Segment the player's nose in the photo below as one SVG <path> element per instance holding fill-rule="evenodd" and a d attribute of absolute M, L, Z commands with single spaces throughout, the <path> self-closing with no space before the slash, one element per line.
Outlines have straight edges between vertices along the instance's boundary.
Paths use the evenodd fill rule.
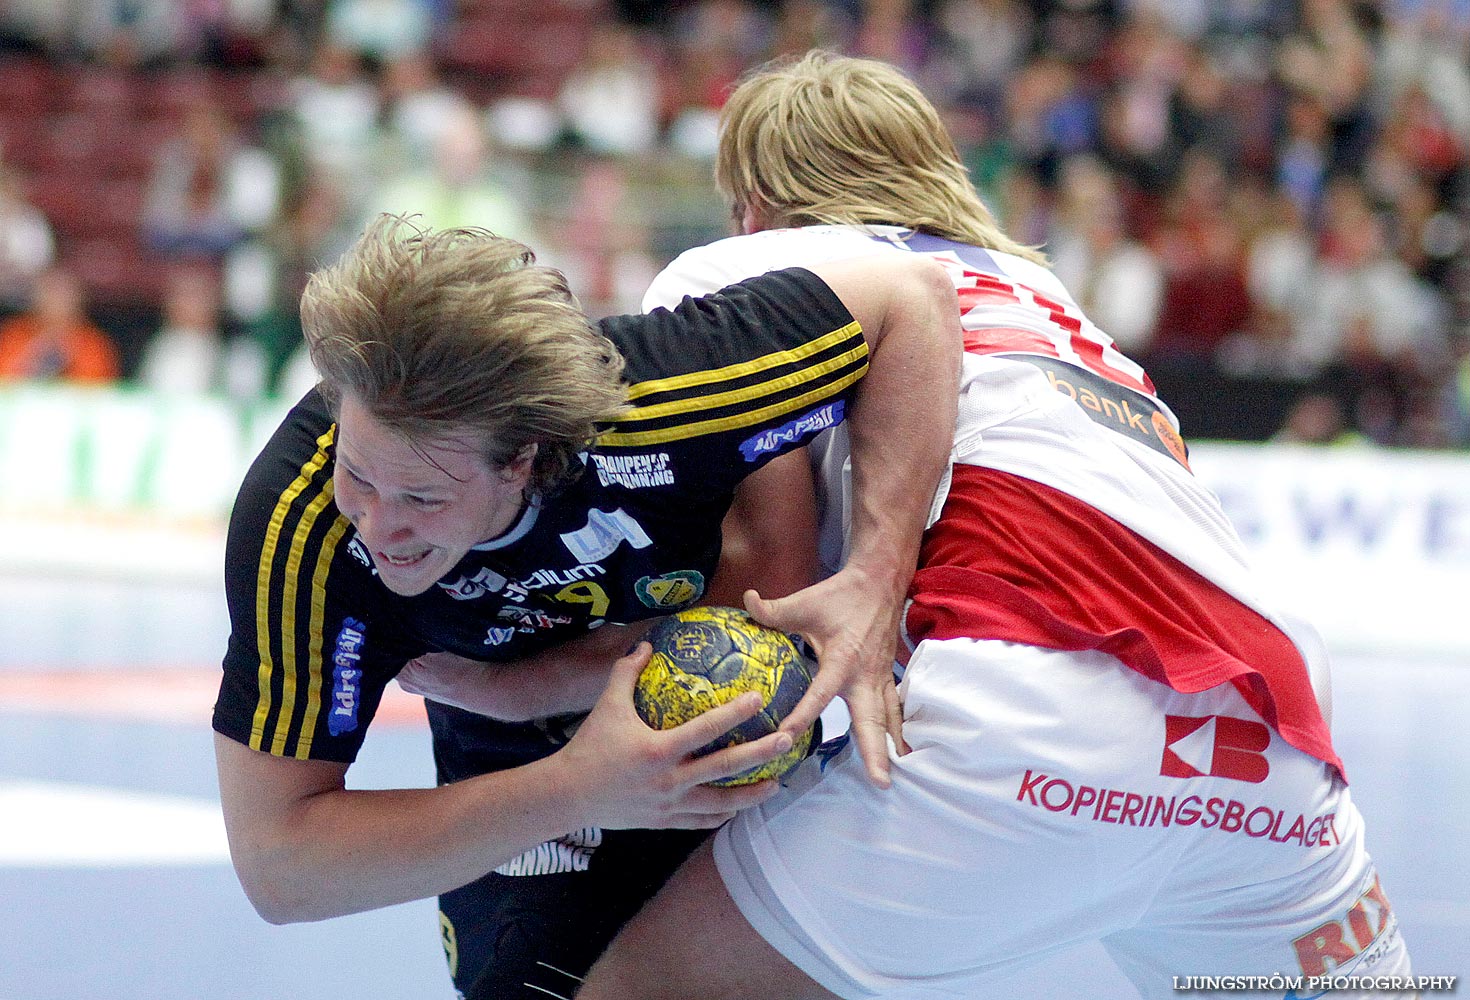
<path fill-rule="evenodd" d="M 351 511 L 343 507 L 343 511 L 370 548 L 382 548 L 394 543 L 403 541 L 412 535 L 412 528 L 407 518 L 395 509 L 395 505 L 386 503 L 375 497 L 362 498 L 352 505 Z"/>

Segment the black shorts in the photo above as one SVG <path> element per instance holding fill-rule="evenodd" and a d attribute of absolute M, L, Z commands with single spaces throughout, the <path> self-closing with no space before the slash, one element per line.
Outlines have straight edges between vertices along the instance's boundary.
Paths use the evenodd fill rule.
<path fill-rule="evenodd" d="M 471 1000 L 551 1000 L 571 997 L 588 970 L 624 923 L 652 896 L 710 831 L 625 831 L 602 831 L 600 842 L 588 853 L 586 870 L 526 875 L 491 874 L 440 897 L 440 926 L 451 976 L 460 995 Z M 548 855 L 554 868 L 557 853 Z"/>
<path fill-rule="evenodd" d="M 460 995 L 475 1000 L 549 1000 L 572 995 L 580 980 L 624 924 L 665 882 L 711 831 L 647 830 L 582 831 L 510 864 L 519 874 L 490 874 L 440 897 L 440 928 L 451 975 Z M 575 717 L 522 724 L 500 723 L 431 701 L 427 705 L 439 782 L 443 784 L 524 764 L 550 754 L 566 742 L 577 721 Z"/>

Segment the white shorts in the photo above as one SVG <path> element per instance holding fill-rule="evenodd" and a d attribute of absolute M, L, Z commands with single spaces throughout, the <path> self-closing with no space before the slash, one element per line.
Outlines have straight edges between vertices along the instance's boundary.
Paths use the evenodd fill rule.
<path fill-rule="evenodd" d="M 1099 940 L 1145 997 L 1177 996 L 1173 976 L 1408 975 L 1408 954 L 1363 842 L 1363 825 L 1346 788 L 1327 766 L 1297 750 L 1267 728 L 1230 684 L 1189 696 L 1144 678 L 1105 653 L 1065 653 L 1003 642 L 960 639 L 921 643 L 901 684 L 909 755 L 893 758 L 893 788 L 872 788 L 851 745 L 809 758 L 778 797 L 742 814 L 719 832 L 713 849 L 723 881 L 747 920 L 777 951 L 829 990 L 843 997 L 982 997 L 987 985 L 1081 942 Z"/>

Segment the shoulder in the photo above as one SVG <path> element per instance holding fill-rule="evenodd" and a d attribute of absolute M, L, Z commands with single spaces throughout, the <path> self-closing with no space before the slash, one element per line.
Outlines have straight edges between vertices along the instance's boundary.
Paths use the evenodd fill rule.
<path fill-rule="evenodd" d="M 288 409 L 262 451 L 261 455 L 279 455 L 283 457 L 293 457 L 325 451 L 325 460 L 330 464 L 331 450 L 335 435 L 335 425 L 325 400 L 316 388 L 312 388 Z"/>
<path fill-rule="evenodd" d="M 1051 269 L 1030 260 L 995 250 L 987 250 L 986 252 L 998 265 L 1005 276 L 1025 286 L 1056 295 L 1071 297 L 1065 286 Z"/>
<path fill-rule="evenodd" d="M 751 276 L 697 296 L 686 295 L 668 307 L 656 307 L 648 313 L 610 317 L 598 322 L 601 330 L 628 360 L 626 377 L 634 382 L 664 374 L 694 371 L 712 364 L 726 364 L 749 351 L 784 343 L 799 343 L 854 323 L 851 316 L 836 294 L 820 277 L 803 267 L 788 267 Z"/>
<path fill-rule="evenodd" d="M 822 261 L 851 257 L 892 248 L 870 231 L 847 226 L 814 226 L 768 231 L 728 238 L 688 250 L 678 256 L 651 283 L 643 302 L 644 310 L 675 305 L 685 296 L 707 293 L 748 277 L 786 267 L 811 265 Z"/>
<path fill-rule="evenodd" d="M 233 520 L 250 522 L 273 516 L 279 521 L 279 506 L 290 506 L 305 493 L 317 497 L 319 506 L 331 498 L 330 481 L 334 468 L 335 425 L 320 394 L 313 388 L 286 414 L 248 470 L 236 501 Z"/>
<path fill-rule="evenodd" d="M 727 452 L 746 464 L 756 460 L 737 448 L 745 439 L 767 427 L 791 421 L 805 411 L 849 396 L 867 368 L 867 348 L 861 326 L 829 287 L 812 272 L 797 267 L 759 276 L 701 298 L 688 298 L 674 308 L 603 322 L 626 359 L 629 408 L 604 428 L 598 449 L 640 448 L 684 442 L 721 440 Z M 835 409 L 829 419 L 840 420 Z"/>
<path fill-rule="evenodd" d="M 233 603 L 253 606 L 267 586 L 307 595 L 319 590 L 336 594 L 371 577 L 371 562 L 334 499 L 335 426 L 315 389 L 288 413 L 247 472 L 237 495 L 229 522 L 225 564 L 226 589 Z"/>

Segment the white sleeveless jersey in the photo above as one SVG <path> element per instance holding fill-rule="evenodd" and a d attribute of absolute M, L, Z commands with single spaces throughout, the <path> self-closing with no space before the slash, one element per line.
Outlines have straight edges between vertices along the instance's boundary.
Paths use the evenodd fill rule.
<path fill-rule="evenodd" d="M 1018 475 L 1067 493 L 1132 530 L 1279 626 L 1297 646 L 1307 664 L 1323 715 L 1330 723 L 1326 656 L 1316 630 L 1290 612 L 1247 567 L 1241 544 L 1214 495 L 1190 472 L 1176 418 L 1158 398 L 1143 368 L 1122 354 L 1109 336 L 1090 321 L 1050 270 L 1022 258 L 891 227 L 811 226 L 730 238 L 684 252 L 652 282 L 643 308 L 672 307 L 686 296 L 700 295 L 767 270 L 884 253 L 924 253 L 943 264 L 957 288 L 965 346 L 953 461 Z M 820 556 L 829 572 L 841 565 L 850 491 L 847 442 L 840 427 L 812 445 L 821 512 Z M 942 484 L 933 511 L 942 506 L 946 484 Z"/>

